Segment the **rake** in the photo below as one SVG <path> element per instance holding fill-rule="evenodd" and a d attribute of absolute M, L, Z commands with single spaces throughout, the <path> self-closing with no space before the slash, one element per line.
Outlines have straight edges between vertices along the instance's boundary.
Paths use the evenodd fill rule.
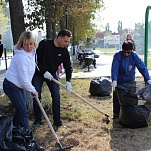
<path fill-rule="evenodd" d="M 85 103 L 92 107 L 94 109 L 98 111 L 99 112 L 105 116 L 102 118 L 102 121 L 106 123 L 107 124 L 109 124 L 110 120 L 110 119 L 109 115 L 105 113 L 99 109 L 91 103 L 84 98 L 80 96 L 80 95 L 73 91 L 71 91 L 71 93 L 78 97 L 80 99 Z M 52 82 L 53 81 L 59 85 L 66 89 L 66 88 L 63 84 L 56 80 L 57 79 L 52 78 Z"/>
<path fill-rule="evenodd" d="M 44 110 L 44 109 L 41 103 L 40 102 L 39 98 L 35 97 L 37 98 L 35 98 L 43 115 L 46 120 L 51 131 L 59 147 L 60 148 L 56 148 L 52 150 L 55 151 L 65 151 L 65 150 L 70 148 L 74 146 L 72 145 L 63 147 L 58 138 L 56 134 L 50 121 L 45 111 Z"/>

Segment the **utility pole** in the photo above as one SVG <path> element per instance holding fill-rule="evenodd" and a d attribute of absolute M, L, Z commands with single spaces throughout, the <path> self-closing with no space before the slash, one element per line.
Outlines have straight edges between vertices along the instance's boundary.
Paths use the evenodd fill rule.
<path fill-rule="evenodd" d="M 65 13 L 66 23 L 66 29 L 68 29 L 68 10 L 66 5 L 65 9 Z"/>

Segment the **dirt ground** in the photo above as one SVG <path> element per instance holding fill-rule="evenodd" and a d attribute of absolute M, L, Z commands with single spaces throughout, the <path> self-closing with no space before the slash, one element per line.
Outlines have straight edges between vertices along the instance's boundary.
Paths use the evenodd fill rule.
<path fill-rule="evenodd" d="M 64 94 L 65 92 L 61 90 L 62 97 L 66 100 L 71 100 L 68 102 L 66 102 L 61 105 L 62 121 L 68 128 L 60 127 L 56 132 L 57 136 L 59 140 L 63 147 L 70 146 L 68 145 L 73 145 L 73 147 L 66 150 L 75 151 L 151 151 L 151 126 L 135 129 L 126 128 L 120 125 L 118 120 L 111 120 L 112 112 L 112 95 L 103 97 L 94 97 L 90 95 L 88 91 L 89 85 L 89 79 L 85 84 L 85 80 L 81 80 L 79 85 L 77 87 L 77 82 L 76 79 L 73 83 L 73 91 L 75 90 L 81 96 L 89 101 L 102 111 L 110 116 L 110 120 L 109 125 L 102 121 L 103 115 L 77 98 L 70 94 Z M 34 139 L 35 138 L 39 144 L 46 148 L 46 151 L 55 150 L 58 146 L 47 124 L 45 119 L 43 119 L 43 125 L 33 130 Z M 49 107 L 45 107 L 45 111 L 49 117 L 51 123 L 52 123 L 51 119 L 51 112 Z M 29 121 L 31 125 L 34 120 L 32 114 L 29 114 Z M 137 78 L 137 81 L 142 81 L 142 78 Z M 81 86 L 81 89 L 77 88 Z M 84 90 L 86 91 L 82 91 L 82 87 Z"/>
<path fill-rule="evenodd" d="M 111 123 L 107 124 L 102 121 L 103 117 L 99 112 L 95 110 L 90 107 L 88 107 L 86 112 L 84 113 L 83 118 L 75 118 L 63 117 L 63 121 L 67 128 L 60 127 L 56 133 L 63 147 L 65 146 L 73 145 L 73 147 L 67 150 L 76 151 L 151 151 L 151 128 L 150 126 L 143 128 L 134 129 L 126 128 L 120 125 L 118 120 L 114 120 L 114 121 L 110 118 L 110 122 Z M 56 147 L 58 147 L 55 140 L 52 135 L 48 127 L 46 121 L 44 126 L 40 127 L 33 131 L 34 135 L 38 142 L 48 150 L 52 150 Z M 108 112 L 110 117 L 112 117 L 112 96 L 100 97 L 91 97 L 87 92 L 80 95 L 95 104 L 101 111 Z M 73 107 L 69 106 L 62 106 L 62 112 L 66 112 L 66 110 L 70 110 L 70 108 L 74 108 L 76 113 L 76 107 L 79 106 L 85 110 L 87 104 L 82 103 L 80 100 L 76 100 L 76 106 Z M 137 78 L 137 81 L 142 81 L 142 78 Z M 90 110 L 94 110 L 91 116 Z M 75 102 L 74 96 L 73 99 Z"/>

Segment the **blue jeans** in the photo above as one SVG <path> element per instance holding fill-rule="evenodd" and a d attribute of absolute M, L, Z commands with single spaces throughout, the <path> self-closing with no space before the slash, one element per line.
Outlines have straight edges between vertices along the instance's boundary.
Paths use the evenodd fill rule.
<path fill-rule="evenodd" d="M 26 97 L 25 90 L 18 87 L 9 81 L 5 78 L 3 84 L 3 88 L 4 92 L 8 97 L 14 106 L 15 108 L 15 112 L 13 116 L 13 125 L 17 127 L 19 126 L 22 127 L 26 127 L 24 128 L 29 129 L 28 119 L 26 105 Z"/>
<path fill-rule="evenodd" d="M 52 102 L 52 108 L 54 124 L 57 125 L 61 125 L 62 121 L 61 123 L 60 116 L 60 89 L 59 85 L 52 81 L 50 81 L 44 78 L 45 77 L 39 77 L 41 76 L 34 75 L 32 81 L 32 83 L 38 93 L 39 97 L 39 100 L 41 100 L 42 86 L 45 81 L 48 87 L 50 92 L 51 92 Z M 42 113 L 35 99 L 32 100 L 34 100 L 33 102 L 34 114 L 36 118 L 36 120 L 42 120 Z M 57 80 L 58 80 L 57 74 L 52 77 Z"/>

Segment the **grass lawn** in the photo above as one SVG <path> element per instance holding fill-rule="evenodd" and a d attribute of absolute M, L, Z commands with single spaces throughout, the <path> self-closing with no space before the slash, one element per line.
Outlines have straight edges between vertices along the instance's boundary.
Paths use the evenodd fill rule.
<path fill-rule="evenodd" d="M 116 53 L 118 50 L 114 48 L 96 48 L 96 50 L 100 50 L 100 52 L 105 54 L 110 55 Z"/>
<path fill-rule="evenodd" d="M 114 120 L 110 119 L 110 123 L 108 125 L 102 121 L 103 116 L 102 114 L 85 103 L 80 99 L 72 94 L 67 93 L 65 89 L 61 87 L 60 92 L 61 90 L 61 116 L 63 123 L 69 128 L 60 127 L 56 133 L 60 141 L 63 146 L 73 145 L 73 148 L 71 148 L 71 151 L 147 151 L 151 150 L 150 135 L 151 137 L 151 126 L 143 128 L 135 129 L 131 129 L 123 127 L 119 124 L 118 120 Z M 91 79 L 72 79 L 72 90 L 78 94 L 83 98 L 84 98 L 95 106 L 100 110 L 111 117 L 112 115 L 112 92 L 110 96 L 101 97 L 95 96 L 91 96 L 89 92 L 89 88 Z M 47 151 L 52 149 L 52 147 L 57 146 L 49 127 L 44 118 L 43 120 L 44 124 L 33 131 L 34 138 L 44 147 L 45 147 Z M 44 83 L 42 94 L 42 103 L 47 114 L 51 122 L 53 122 L 52 119 L 51 99 L 50 94 L 47 87 Z M 1 107 L 5 113 L 12 112 L 12 106 L 11 109 L 7 96 L 0 97 Z M 30 126 L 34 121 L 33 117 L 33 113 L 29 111 L 29 120 Z M 58 79 L 61 83 L 65 84 L 65 79 Z M 79 70 L 78 66 L 74 65 L 74 70 Z M 144 80 L 142 79 L 136 79 L 139 80 Z"/>
<path fill-rule="evenodd" d="M 61 93 L 61 116 L 63 123 L 69 128 L 60 127 L 56 133 L 60 141 L 63 146 L 73 145 L 73 148 L 71 148 L 71 151 L 151 151 L 151 143 L 150 139 L 151 133 L 151 126 L 149 125 L 148 127 L 136 129 L 131 129 L 123 127 L 119 124 L 118 120 L 114 120 L 110 119 L 110 123 L 108 125 L 102 121 L 103 117 L 103 114 L 94 109 L 90 106 L 74 95 L 70 93 L 67 93 L 65 89 L 61 87 L 60 91 Z M 89 92 L 90 83 L 91 79 L 72 79 L 72 90 L 91 103 L 95 106 L 100 110 L 111 117 L 112 115 L 112 92 L 110 96 L 101 97 L 95 96 L 91 96 Z M 43 120 L 44 124 L 33 131 L 34 138 L 44 147 L 45 147 L 47 151 L 52 149 L 52 147 L 57 146 L 49 127 L 44 118 Z M 52 120 L 51 97 L 47 87 L 44 83 L 42 94 L 42 104 L 51 122 L 53 122 Z M 10 103 L 10 102 L 6 96 L 0 97 L 0 107 L 1 115 L 3 112 L 11 116 L 12 114 L 13 108 Z M 118 50 L 112 49 L 107 51 L 101 48 L 101 53 L 105 53 L 108 55 L 112 55 Z M 74 61 L 74 72 L 78 72 L 83 71 L 79 66 L 78 61 Z M 33 113 L 29 112 L 29 120 L 30 126 L 34 121 L 33 117 Z M 58 80 L 65 85 L 65 78 Z M 141 81 L 144 79 L 138 78 L 137 81 Z M 149 64 L 151 63 L 149 59 Z"/>
<path fill-rule="evenodd" d="M 111 120 L 108 125 L 102 121 L 103 115 L 85 103 L 80 99 L 72 94 L 66 92 L 65 88 L 61 88 L 61 113 L 62 119 L 64 123 L 68 128 L 67 129 L 63 128 L 59 128 L 57 134 L 62 144 L 65 146 L 72 144 L 74 146 L 71 151 L 124 151 L 130 151 L 151 150 L 151 146 L 148 140 L 151 134 L 151 126 L 145 128 L 133 129 L 126 128 L 119 125 L 118 120 Z M 89 92 L 90 79 L 73 79 L 72 82 L 72 90 L 77 93 L 84 98 L 94 105 L 99 109 L 105 113 L 107 113 L 111 118 L 112 114 L 112 95 L 103 97 L 91 96 Z M 55 144 L 55 140 L 51 138 L 53 136 L 49 133 L 49 129 L 47 126 L 46 122 L 44 122 L 44 126 L 39 128 L 34 131 L 34 135 L 37 140 L 44 146 L 46 146 L 49 150 Z M 43 93 L 43 104 L 48 115 L 52 122 L 51 102 L 50 95 L 48 92 L 48 88 L 44 86 Z M 64 84 L 66 79 L 60 79 L 60 82 Z M 43 131 L 43 136 L 42 134 Z"/>

